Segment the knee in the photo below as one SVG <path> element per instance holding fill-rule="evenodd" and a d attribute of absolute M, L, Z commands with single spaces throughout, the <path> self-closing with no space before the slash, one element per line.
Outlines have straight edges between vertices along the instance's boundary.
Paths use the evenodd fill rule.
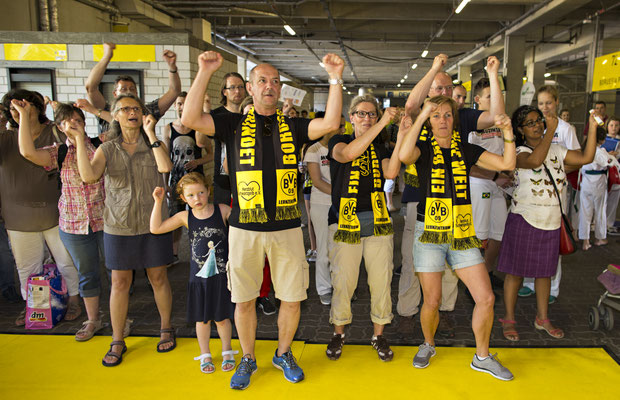
<path fill-rule="evenodd" d="M 432 310 L 438 310 L 441 303 L 441 296 L 428 296 L 424 293 L 424 300 L 423 307 L 425 307 Z"/>
<path fill-rule="evenodd" d="M 226 320 L 219 321 L 215 321 L 216 326 L 219 328 L 225 328 L 229 326 L 230 324 L 230 320 L 228 319 L 224 319 Z"/>
<path fill-rule="evenodd" d="M 477 306 L 483 307 L 484 308 L 488 308 L 492 309 L 494 306 L 495 300 L 495 296 L 491 290 L 489 290 L 489 291 L 478 297 L 475 302 Z"/>
<path fill-rule="evenodd" d="M 149 271 L 148 276 L 149 280 L 154 288 L 159 288 L 164 286 L 168 283 L 167 272 L 165 269 L 161 269 L 163 270 L 153 271 Z"/>
<path fill-rule="evenodd" d="M 133 275 L 129 274 L 126 276 L 115 276 L 113 273 L 112 280 L 112 288 L 114 291 L 123 292 L 128 292 L 132 282 L 132 276 Z"/>
<path fill-rule="evenodd" d="M 300 309 L 300 302 L 289 302 L 281 301 L 280 304 L 280 312 L 284 312 L 293 313 L 298 312 Z"/>
<path fill-rule="evenodd" d="M 247 314 L 252 312 L 255 311 L 255 300 L 253 300 L 246 302 L 236 303 L 235 308 L 236 306 L 236 311 L 242 314 Z"/>

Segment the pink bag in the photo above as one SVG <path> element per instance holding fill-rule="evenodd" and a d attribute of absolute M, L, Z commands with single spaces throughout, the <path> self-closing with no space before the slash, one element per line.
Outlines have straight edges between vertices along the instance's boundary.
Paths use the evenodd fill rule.
<path fill-rule="evenodd" d="M 27 302 L 25 324 L 26 329 L 50 329 L 63 319 L 67 309 L 68 293 L 65 281 L 55 264 L 45 264 L 41 273 L 30 275 L 27 282 Z"/>

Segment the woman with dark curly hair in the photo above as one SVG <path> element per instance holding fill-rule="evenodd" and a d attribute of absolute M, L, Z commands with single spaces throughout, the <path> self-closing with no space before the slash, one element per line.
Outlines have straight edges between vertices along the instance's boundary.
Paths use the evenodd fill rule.
<path fill-rule="evenodd" d="M 521 106 L 512 115 L 512 124 L 517 140 L 517 157 L 515 175 L 516 186 L 513 195 L 511 208 L 506 223 L 504 236 L 498 259 L 498 271 L 505 272 L 504 290 L 505 316 L 499 320 L 502 324 L 504 337 L 511 341 L 519 341 L 514 312 L 518 293 L 524 277 L 535 277 L 537 312 L 534 325 L 536 329 L 545 331 L 554 338 L 562 338 L 564 334 L 563 330 L 552 326 L 548 316 L 548 302 L 550 293 L 551 277 L 555 275 L 558 263 L 560 240 L 561 210 L 558 196 L 553 183 L 561 194 L 567 183 L 564 164 L 579 166 L 592 162 L 595 153 L 597 125 L 592 116 L 585 150 L 569 150 L 559 144 L 551 144 L 559 120 L 554 116 L 550 115 L 545 119 L 539 109 L 529 106 Z"/>

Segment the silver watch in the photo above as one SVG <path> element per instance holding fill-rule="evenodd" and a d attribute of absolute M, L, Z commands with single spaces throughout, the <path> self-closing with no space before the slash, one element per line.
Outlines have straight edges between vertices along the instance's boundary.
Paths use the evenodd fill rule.
<path fill-rule="evenodd" d="M 343 79 L 339 78 L 338 79 L 334 78 L 330 79 L 329 78 L 328 82 L 330 85 L 334 85 L 338 84 L 339 85 L 343 85 L 344 83 Z"/>

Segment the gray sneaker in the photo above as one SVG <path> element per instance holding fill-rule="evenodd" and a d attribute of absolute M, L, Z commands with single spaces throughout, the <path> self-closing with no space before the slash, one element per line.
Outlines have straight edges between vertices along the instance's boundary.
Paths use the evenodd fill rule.
<path fill-rule="evenodd" d="M 475 354 L 472 362 L 470 365 L 472 369 L 490 374 L 496 378 L 501 380 L 508 381 L 512 380 L 514 377 L 512 373 L 508 369 L 503 366 L 497 358 L 497 353 L 492 355 L 481 361 Z"/>
<path fill-rule="evenodd" d="M 326 305 L 327 306 L 331 304 L 332 294 L 330 293 L 326 293 L 328 294 L 319 295 L 320 301 L 322 305 Z"/>
<path fill-rule="evenodd" d="M 417 368 L 424 368 L 428 367 L 430 362 L 430 358 L 436 355 L 435 347 L 427 343 L 423 343 L 423 344 L 419 346 L 419 349 L 413 360 L 413 366 Z"/>

